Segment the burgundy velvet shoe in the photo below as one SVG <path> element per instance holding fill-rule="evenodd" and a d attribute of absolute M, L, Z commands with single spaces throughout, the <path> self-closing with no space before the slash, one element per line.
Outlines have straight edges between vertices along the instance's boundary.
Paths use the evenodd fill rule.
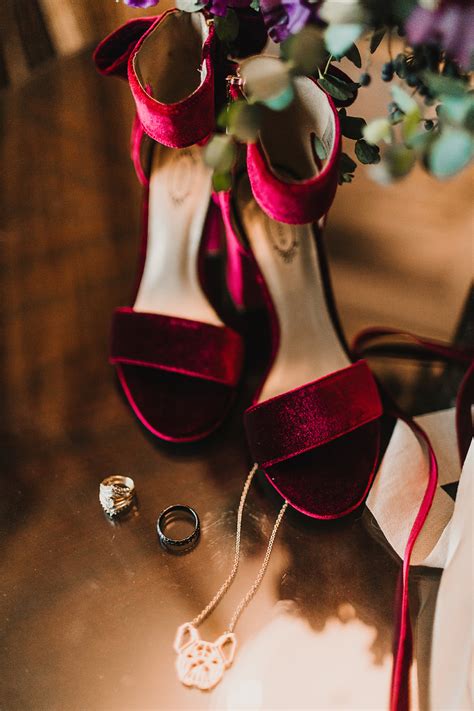
<path fill-rule="evenodd" d="M 377 385 L 365 361 L 351 362 L 333 307 L 322 245 L 322 226 L 337 189 L 340 148 L 340 129 L 337 111 L 332 101 L 310 77 L 300 77 L 295 80 L 295 100 L 284 112 L 267 112 L 258 142 L 247 147 L 247 175 L 243 174 L 231 193 L 219 194 L 227 234 L 229 259 L 232 270 L 231 291 L 237 303 L 245 300 L 245 280 L 252 271 L 268 309 L 272 331 L 272 356 L 264 378 L 244 419 L 251 454 L 276 490 L 297 510 L 316 519 L 337 519 L 360 507 L 367 496 L 378 462 L 382 407 Z M 325 147 L 327 157 L 323 165 L 314 151 L 315 135 Z M 253 57 L 245 62 L 276 62 L 272 57 Z"/>
<path fill-rule="evenodd" d="M 337 189 L 340 134 L 338 115 L 331 98 L 309 76 L 295 79 L 295 99 L 289 108 L 280 112 L 267 112 L 257 142 L 247 147 L 247 172 L 236 183 L 232 193 L 219 194 L 227 235 L 229 261 L 228 282 L 236 306 L 244 307 L 250 278 L 258 286 L 269 315 L 272 332 L 272 353 L 268 367 L 251 406 L 243 415 L 251 456 L 283 499 L 299 512 L 316 519 L 338 519 L 358 509 L 366 499 L 380 463 L 383 408 L 379 388 L 365 360 L 351 358 L 342 333 L 334 306 L 322 240 L 322 229 Z M 410 535 L 403 566 L 401 594 L 397 604 L 399 626 L 396 633 L 391 698 L 391 711 L 408 707 L 408 675 L 411 659 L 411 641 L 408 608 L 408 574 L 411 552 L 431 506 L 437 479 L 437 463 L 428 439 L 417 424 L 407 419 L 413 434 L 429 452 L 429 472 L 425 494 Z M 326 159 L 321 162 L 314 148 L 315 135 L 325 149 Z M 254 57 L 247 62 L 274 62 L 272 57 Z"/>
<path fill-rule="evenodd" d="M 157 18 L 141 18 L 127 23 L 101 42 L 94 54 L 96 65 L 103 74 L 127 78 L 136 104 L 137 115 L 132 133 L 132 156 L 138 176 L 144 187 L 144 212 L 141 256 L 133 307 L 117 308 L 113 317 L 110 360 L 115 367 L 125 394 L 136 416 L 155 436 L 174 442 L 194 441 L 205 437 L 222 422 L 232 401 L 242 368 L 243 347 L 240 336 L 225 325 L 206 295 L 203 280 L 203 258 L 206 246 L 218 229 L 219 212 L 212 200 L 211 171 L 204 163 L 202 145 L 213 131 L 215 123 L 215 32 L 202 13 L 187 14 L 172 10 Z"/>

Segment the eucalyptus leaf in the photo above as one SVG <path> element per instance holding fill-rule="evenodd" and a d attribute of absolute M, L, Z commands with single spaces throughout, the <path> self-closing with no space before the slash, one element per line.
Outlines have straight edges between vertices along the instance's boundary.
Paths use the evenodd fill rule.
<path fill-rule="evenodd" d="M 419 110 L 418 105 L 414 98 L 410 96 L 407 92 L 397 85 L 393 85 L 391 88 L 392 95 L 395 102 L 402 111 L 406 114 Z"/>
<path fill-rule="evenodd" d="M 351 61 L 357 68 L 362 68 L 362 59 L 359 51 L 356 45 L 352 44 L 348 51 L 345 53 L 345 57 Z"/>
<path fill-rule="evenodd" d="M 279 97 L 287 91 L 291 84 L 291 80 L 289 68 L 287 63 L 270 56 L 259 56 L 255 58 L 250 58 L 241 62 L 240 67 L 240 74 L 244 83 L 246 94 L 251 102 L 258 101 L 265 103 Z"/>
<path fill-rule="evenodd" d="M 232 177 L 230 172 L 221 173 L 214 171 L 212 178 L 212 184 L 213 188 L 216 192 L 225 191 L 230 189 L 232 184 Z"/>
<path fill-rule="evenodd" d="M 351 183 L 355 175 L 346 173 L 340 173 L 339 176 L 339 185 L 346 183 Z"/>
<path fill-rule="evenodd" d="M 429 151 L 428 165 L 432 173 L 439 178 L 447 178 L 457 173 L 465 167 L 470 161 L 474 154 L 474 143 L 473 139 L 467 131 L 450 127 L 446 127 L 432 144 Z"/>
<path fill-rule="evenodd" d="M 418 130 L 421 118 L 421 113 L 418 108 L 408 113 L 403 117 L 401 129 L 403 138 L 406 144 L 409 144 L 410 140 L 415 134 Z"/>
<path fill-rule="evenodd" d="M 273 97 L 268 98 L 262 102 L 266 105 L 266 106 L 275 111 L 279 111 L 283 110 L 289 106 L 292 102 L 294 97 L 294 90 L 292 84 L 289 84 L 281 93 Z"/>
<path fill-rule="evenodd" d="M 325 160 L 328 156 L 328 152 L 326 148 L 322 142 L 316 134 L 312 135 L 314 149 L 317 156 L 320 160 Z"/>
<path fill-rule="evenodd" d="M 214 20 L 214 24 L 218 38 L 223 42 L 228 44 L 233 42 L 237 38 L 239 30 L 239 20 L 237 14 L 233 9 L 229 8 L 225 16 L 223 17 L 215 16 Z"/>
<path fill-rule="evenodd" d="M 226 124 L 231 134 L 241 141 L 248 142 L 255 142 L 260 127 L 262 108 L 257 104 L 248 104 L 245 100 L 237 101 L 231 103 L 226 112 Z"/>
<path fill-rule="evenodd" d="M 362 138 L 362 133 L 363 129 L 366 124 L 365 119 L 359 117 L 355 117 L 347 116 L 345 112 L 340 111 L 339 114 L 340 118 L 341 130 L 342 134 L 346 137 L 353 140 L 357 140 Z"/>
<path fill-rule="evenodd" d="M 429 72 L 423 72 L 422 77 L 424 82 L 435 96 L 447 96 L 460 97 L 466 95 L 466 84 L 460 80 L 450 77 Z"/>
<path fill-rule="evenodd" d="M 351 24 L 330 24 L 325 31 L 325 41 L 328 51 L 335 57 L 339 59 L 342 58 L 352 45 L 362 34 L 365 28 L 364 24 L 355 23 Z"/>
<path fill-rule="evenodd" d="M 433 132 L 423 130 L 413 134 L 407 142 L 407 146 L 415 150 L 417 154 L 423 157 L 429 148 L 430 144 L 435 140 L 436 136 Z"/>
<path fill-rule="evenodd" d="M 383 184 L 389 184 L 407 175 L 412 169 L 416 162 L 416 152 L 403 145 L 390 146 L 380 163 L 371 167 L 370 172 L 371 177 L 377 182 Z"/>
<path fill-rule="evenodd" d="M 236 153 L 236 146 L 231 136 L 222 134 L 215 134 L 204 148 L 204 160 L 207 165 L 215 170 L 216 173 L 223 174 L 229 172 L 234 162 Z"/>
<path fill-rule="evenodd" d="M 363 136 L 366 141 L 374 145 L 383 140 L 388 143 L 391 139 L 391 131 L 390 122 L 385 118 L 379 118 L 368 123 L 362 130 Z"/>
<path fill-rule="evenodd" d="M 289 37 L 281 46 L 281 51 L 286 60 L 291 62 L 295 73 L 299 74 L 308 75 L 314 74 L 318 67 L 323 64 L 327 56 L 322 33 L 320 29 L 312 25 L 308 25 L 296 34 Z"/>
<path fill-rule="evenodd" d="M 357 165 L 353 159 L 345 153 L 343 151 L 340 156 L 339 163 L 339 169 L 342 174 L 349 173 L 353 173 L 357 167 Z"/>
<path fill-rule="evenodd" d="M 474 97 L 470 94 L 465 94 L 462 96 L 443 96 L 442 103 L 437 106 L 437 114 L 443 122 L 449 123 L 455 126 L 463 126 L 468 130 L 472 130 L 472 116 L 474 113 Z"/>
<path fill-rule="evenodd" d="M 359 161 L 364 164 L 375 164 L 380 162 L 380 151 L 378 147 L 368 143 L 363 139 L 361 139 L 356 142 L 355 147 L 355 153 Z"/>
<path fill-rule="evenodd" d="M 384 37 L 386 32 L 386 28 L 382 27 L 374 31 L 371 37 L 370 42 L 370 53 L 373 54 L 377 49 L 382 41 Z"/>
<path fill-rule="evenodd" d="M 367 10 L 359 0 L 344 0 L 342 3 L 341 0 L 323 0 L 318 9 L 318 14 L 319 18 L 329 25 L 334 24 L 341 24 L 364 23 L 368 18 Z"/>
<path fill-rule="evenodd" d="M 416 155 L 414 151 L 402 145 L 396 145 L 388 149 L 384 157 L 385 162 L 388 164 L 391 175 L 393 179 L 400 179 L 409 173 L 414 166 L 416 161 Z"/>
<path fill-rule="evenodd" d="M 394 18 L 400 23 L 402 23 L 411 15 L 418 3 L 417 0 L 397 0 L 396 2 L 390 3 L 386 3 L 391 11 Z"/>
<path fill-rule="evenodd" d="M 205 7 L 206 3 L 201 2 L 194 0 L 176 0 L 176 8 L 182 11 L 191 13 L 196 12 L 200 10 Z"/>
<path fill-rule="evenodd" d="M 341 100 L 345 100 L 353 98 L 358 85 L 352 82 L 348 83 L 337 77 L 336 77 L 327 73 L 325 75 L 318 78 L 318 82 L 321 87 L 334 98 Z"/>

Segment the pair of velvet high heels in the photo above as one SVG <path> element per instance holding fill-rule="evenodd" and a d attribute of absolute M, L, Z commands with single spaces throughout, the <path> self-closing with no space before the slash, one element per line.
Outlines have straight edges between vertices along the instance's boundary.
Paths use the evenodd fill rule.
<path fill-rule="evenodd" d="M 114 311 L 110 357 L 128 400 L 138 418 L 156 436 L 176 443 L 201 439 L 217 428 L 229 411 L 242 370 L 244 347 L 241 335 L 225 324 L 207 294 L 202 260 L 219 221 L 224 222 L 227 247 L 227 284 L 236 306 L 244 309 L 249 291 L 267 306 L 271 324 L 272 352 L 265 375 L 244 417 L 250 450 L 277 490 L 299 511 L 320 518 L 338 518 L 361 505 L 377 468 L 382 408 L 377 385 L 365 361 L 352 362 L 335 319 L 320 234 L 337 188 L 340 133 L 338 114 L 331 98 L 308 76 L 295 80 L 295 99 L 287 110 L 266 113 L 258 142 L 247 146 L 244 166 L 230 191 L 212 195 L 211 171 L 203 161 L 203 144 L 215 129 L 216 95 L 224 94 L 215 84 L 225 73 L 213 57 L 218 53 L 214 27 L 200 12 L 190 15 L 172 10 L 160 17 L 131 21 L 105 39 L 95 51 L 95 62 L 101 73 L 127 76 L 138 113 L 132 136 L 132 154 L 145 194 L 142 256 L 134 304 Z M 314 150 L 314 135 L 324 143 L 328 156 L 323 166 Z M 243 61 L 270 63 L 278 61 L 269 56 L 255 56 Z"/>
<path fill-rule="evenodd" d="M 247 145 L 241 171 L 236 171 L 232 190 L 213 194 L 211 170 L 203 160 L 203 147 L 215 128 L 216 114 L 225 98 L 225 77 L 230 67 L 220 51 L 213 24 L 201 13 L 186 14 L 172 9 L 159 17 L 135 19 L 114 32 L 99 45 L 94 56 L 99 72 L 127 79 L 138 110 L 132 133 L 132 158 L 145 195 L 141 257 L 133 306 L 118 308 L 114 313 L 110 357 L 128 401 L 137 417 L 156 437 L 177 443 L 202 439 L 218 427 L 230 409 L 242 371 L 244 345 L 240 333 L 227 326 L 210 296 L 204 273 L 204 259 L 223 223 L 226 233 L 227 287 L 237 308 L 246 309 L 250 296 L 266 306 L 271 325 L 271 357 L 252 403 L 243 416 L 252 457 L 278 492 L 298 511 L 318 519 L 338 519 L 357 509 L 365 501 L 380 461 L 383 408 L 380 390 L 365 360 L 353 356 L 347 348 L 335 313 L 322 244 L 322 228 L 336 192 L 341 139 L 338 114 L 333 101 L 310 76 L 295 79 L 295 97 L 290 107 L 280 112 L 266 112 L 257 142 Z M 412 431 L 428 445 L 430 466 L 426 492 L 406 548 L 392 690 L 391 708 L 403 708 L 407 704 L 408 672 L 411 650 L 408 604 L 408 572 L 412 547 L 427 515 L 436 485 L 436 459 L 423 433 L 412 423 Z M 263 40 L 256 35 L 248 41 L 249 54 L 262 50 Z M 323 163 L 314 152 L 315 136 L 323 143 L 327 157 Z M 271 63 L 277 60 L 267 56 L 254 56 L 242 61 Z"/>

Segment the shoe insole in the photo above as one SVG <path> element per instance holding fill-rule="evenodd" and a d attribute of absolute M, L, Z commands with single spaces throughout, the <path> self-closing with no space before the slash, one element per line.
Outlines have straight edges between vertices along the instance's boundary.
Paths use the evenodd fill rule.
<path fill-rule="evenodd" d="M 276 357 L 259 397 L 262 401 L 300 386 L 347 366 L 350 362 L 341 344 L 329 314 L 316 246 L 310 225 L 295 226 L 274 221 L 263 212 L 252 196 L 248 181 L 242 179 L 238 191 L 239 214 L 245 233 L 269 291 L 278 318 L 280 339 Z"/>
<path fill-rule="evenodd" d="M 136 311 L 156 313 L 199 321 L 219 326 L 223 323 L 207 299 L 200 285 L 198 271 L 198 259 L 203 230 L 211 197 L 211 180 L 212 170 L 205 165 L 202 156 L 202 149 L 198 146 L 181 149 L 171 149 L 156 143 L 153 150 L 150 184 L 147 251 L 144 269 L 134 307 Z"/>

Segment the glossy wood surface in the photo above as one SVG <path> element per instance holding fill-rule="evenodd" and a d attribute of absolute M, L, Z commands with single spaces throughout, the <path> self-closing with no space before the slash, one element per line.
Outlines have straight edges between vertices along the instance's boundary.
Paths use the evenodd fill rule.
<path fill-rule="evenodd" d="M 277 709 L 385 709 L 390 681 L 394 597 L 399 564 L 388 551 L 367 514 L 333 525 L 315 524 L 293 514 L 285 519 L 263 585 L 238 625 L 239 655 L 225 682 L 210 695 L 187 690 L 175 678 L 172 644 L 177 626 L 193 617 L 211 598 L 231 568 L 236 507 L 249 464 L 240 416 L 256 378 L 254 365 L 230 419 L 216 435 L 202 444 L 180 448 L 162 446 L 146 435 L 120 397 L 106 354 L 111 309 L 127 302 L 137 254 L 140 192 L 127 156 L 131 107 L 126 86 L 95 76 L 88 53 L 46 67 L 20 89 L 4 94 L 1 100 L 0 343 L 1 570 L 0 595 L 0 707 L 9 711 L 32 709 Z M 331 222 L 333 264 L 343 320 L 349 333 L 374 320 L 390 321 L 398 301 L 404 307 L 408 294 L 400 279 L 406 253 L 393 268 L 392 233 L 385 242 L 379 232 L 384 223 L 377 207 L 383 200 L 395 214 L 398 196 L 371 186 L 363 179 L 340 192 Z M 279 503 L 260 479 L 252 490 L 244 518 L 243 561 L 236 583 L 202 631 L 212 639 L 220 634 L 257 573 Z M 202 538 L 197 548 L 187 556 L 172 557 L 158 546 L 154 525 L 159 511 L 177 501 L 191 504 L 202 518 Z M 413 610 L 422 610 L 416 631 L 421 702 L 426 698 L 431 617 L 438 574 L 418 571 L 413 577 Z M 98 502 L 98 482 L 112 472 L 133 476 L 138 492 L 138 507 L 115 525 L 104 516 Z M 421 274 L 417 302 L 396 323 L 410 328 L 424 318 L 428 335 L 451 335 L 452 328 L 425 317 L 435 284 Z M 455 284 L 450 314 L 454 325 L 465 293 Z M 434 239 L 446 258 L 432 270 L 446 275 L 449 249 Z M 369 314 L 365 309 L 370 280 L 377 304 Z M 451 226 L 441 197 L 442 230 Z M 259 353 L 258 336 L 250 340 L 250 353 Z M 365 225 L 377 218 L 377 229 L 364 233 Z M 408 271 L 415 280 L 417 266 L 411 262 Z"/>

